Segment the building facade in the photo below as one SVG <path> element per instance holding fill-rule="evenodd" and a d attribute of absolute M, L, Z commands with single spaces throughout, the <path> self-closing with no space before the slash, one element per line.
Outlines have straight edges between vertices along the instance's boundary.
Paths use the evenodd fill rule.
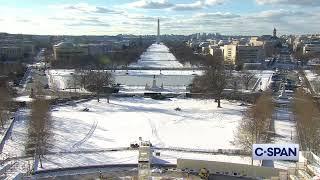
<path fill-rule="evenodd" d="M 264 60 L 265 56 L 264 54 L 264 50 L 262 46 L 257 46 L 237 45 L 226 45 L 225 44 L 223 53 L 224 55 L 224 59 L 225 63 L 229 64 L 238 65 L 242 65 L 245 63 L 259 63 Z"/>
<path fill-rule="evenodd" d="M 16 46 L 0 46 L 0 59 L 3 60 L 12 59 L 16 59 L 23 58 L 23 56 L 24 52 L 22 47 Z"/>
<path fill-rule="evenodd" d="M 233 64 L 233 65 L 237 64 L 237 45 L 224 45 L 224 50 L 223 52 L 224 56 L 224 60 L 226 64 Z"/>
<path fill-rule="evenodd" d="M 86 46 L 80 45 L 82 46 L 78 46 L 72 43 L 68 42 L 63 42 L 53 46 L 54 56 L 54 60 L 64 61 L 65 60 L 69 60 L 75 58 L 76 58 L 90 54 L 88 52 L 88 48 L 87 44 Z"/>
<path fill-rule="evenodd" d="M 261 46 L 244 46 L 242 45 L 237 47 L 237 63 L 235 64 L 253 63 L 259 63 L 264 60 L 265 57 L 264 56 L 263 47 Z"/>
<path fill-rule="evenodd" d="M 308 44 L 305 44 L 303 48 L 303 54 L 320 54 L 320 41 L 314 41 Z"/>
<path fill-rule="evenodd" d="M 25 57 L 29 57 L 33 55 L 34 55 L 34 44 L 33 42 L 29 40 L 19 36 L 20 35 L 5 35 L 4 33 L 0 39 L 0 58 L 3 60 L 17 60 Z"/>

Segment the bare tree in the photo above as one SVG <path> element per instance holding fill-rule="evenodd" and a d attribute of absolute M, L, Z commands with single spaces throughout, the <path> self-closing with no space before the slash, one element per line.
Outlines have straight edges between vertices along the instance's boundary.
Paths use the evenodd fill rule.
<path fill-rule="evenodd" d="M 40 165 L 42 168 L 42 158 L 45 153 L 50 146 L 52 126 L 50 110 L 50 105 L 49 100 L 46 100 L 43 95 L 43 91 L 42 87 L 39 83 L 35 82 L 34 89 L 34 98 L 31 105 L 31 113 L 27 131 L 27 138 L 25 146 L 25 150 L 27 155 L 33 155 L 35 158 L 35 168 L 39 167 L 38 166 L 38 162 L 40 161 Z"/>
<path fill-rule="evenodd" d="M 109 104 L 110 96 L 112 93 L 112 86 L 114 83 L 114 79 L 113 75 L 109 72 L 105 71 L 90 71 L 87 78 L 88 80 L 88 84 L 87 88 L 91 91 L 95 92 L 97 97 L 98 102 L 100 102 L 100 95 L 102 94 L 106 95 L 107 99 L 107 101 Z"/>
<path fill-rule="evenodd" d="M 238 76 L 232 76 L 231 75 L 230 80 L 232 84 L 232 88 L 234 91 L 234 92 L 238 91 L 239 87 L 239 83 L 240 79 Z"/>
<path fill-rule="evenodd" d="M 241 75 L 241 79 L 244 85 L 246 90 L 248 90 L 251 80 L 254 80 L 252 79 L 256 76 L 255 75 L 248 71 L 243 71 Z"/>
<path fill-rule="evenodd" d="M 27 156 L 28 155 L 33 155 L 35 158 L 35 169 L 38 165 L 39 160 L 40 162 L 40 167 L 42 167 L 42 158 L 45 153 L 49 147 L 52 127 L 51 119 L 49 109 L 50 108 L 49 103 L 47 100 L 38 98 L 36 97 L 33 101 L 31 107 L 31 115 L 28 126 L 28 132 L 27 139 L 25 147 Z"/>
<path fill-rule="evenodd" d="M 274 104 L 272 100 L 272 97 L 270 93 L 265 93 L 259 97 L 254 105 L 250 107 L 244 112 L 242 121 L 239 125 L 235 134 L 235 143 L 244 149 L 252 150 L 252 145 L 256 143 L 265 143 L 270 141 L 269 133 L 272 116 L 274 108 Z"/>
<path fill-rule="evenodd" d="M 297 128 L 300 145 L 301 145 L 303 150 L 308 150 L 319 153 L 320 151 L 320 119 L 319 117 L 320 113 L 318 105 L 317 105 L 310 94 L 305 93 L 303 89 L 298 89 L 295 94 L 293 110 L 296 120 L 297 124 Z"/>
<path fill-rule="evenodd" d="M 80 77 L 77 73 L 73 73 L 71 77 L 67 82 L 67 86 L 69 89 L 73 89 L 74 91 L 75 93 L 76 91 L 76 90 L 82 86 L 81 83 L 81 75 Z"/>
<path fill-rule="evenodd" d="M 192 92 L 195 92 L 202 93 L 211 98 L 215 98 L 218 104 L 217 106 L 221 109 L 221 102 L 220 102 L 224 88 L 226 87 L 226 76 L 224 67 L 223 63 L 223 59 L 221 54 L 216 54 L 215 56 L 211 56 L 210 60 L 207 60 L 207 68 L 202 76 L 201 76 L 194 78 L 192 86 Z"/>
<path fill-rule="evenodd" d="M 74 74 L 75 78 L 74 76 L 74 79 L 79 82 L 76 83 L 78 84 L 83 88 L 85 88 L 87 85 L 89 80 L 89 76 L 88 75 L 89 71 L 84 69 L 76 69 L 75 73 Z"/>

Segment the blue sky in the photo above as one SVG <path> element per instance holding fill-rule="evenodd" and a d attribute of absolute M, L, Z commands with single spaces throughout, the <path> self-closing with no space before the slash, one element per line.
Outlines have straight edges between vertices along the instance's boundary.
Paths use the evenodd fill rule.
<path fill-rule="evenodd" d="M 320 0 L 187 0 L 87 0 L 16 0 L 0 0 L 0 32 L 33 34 L 74 35 L 103 35 L 130 34 L 156 34 L 156 20 L 159 16 L 161 20 L 161 30 L 162 34 L 189 34 L 199 32 L 217 32 L 230 35 L 254 35 L 271 34 L 274 26 L 277 28 L 280 34 L 296 34 L 319 33 L 320 25 L 319 21 L 320 17 Z"/>

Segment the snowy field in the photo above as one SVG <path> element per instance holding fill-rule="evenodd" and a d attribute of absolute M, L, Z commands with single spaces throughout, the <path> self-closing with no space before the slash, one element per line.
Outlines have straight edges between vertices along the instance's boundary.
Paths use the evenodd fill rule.
<path fill-rule="evenodd" d="M 109 105 L 104 98 L 99 104 L 96 100 L 71 105 L 61 106 L 57 106 L 52 109 L 53 126 L 54 124 L 52 147 L 49 152 L 57 152 L 56 154 L 46 155 L 44 160 L 45 168 L 53 168 L 92 165 L 111 164 L 118 164 L 137 163 L 138 151 L 132 151 L 106 152 L 85 154 L 78 153 L 72 154 L 60 154 L 59 152 L 72 152 L 90 150 L 90 151 L 113 148 L 129 147 L 130 143 L 137 142 L 140 136 L 145 140 L 150 140 L 154 146 L 162 148 L 184 148 L 198 150 L 237 149 L 232 143 L 234 137 L 234 133 L 242 116 L 242 111 L 246 109 L 237 103 L 226 101 L 222 101 L 222 108 L 216 108 L 217 104 L 212 100 L 181 99 L 175 98 L 170 100 L 160 101 L 147 98 L 119 98 L 112 99 Z M 24 145 L 26 140 L 28 119 L 29 110 L 21 109 L 17 114 L 11 137 L 6 143 L 3 150 L 4 154 L 9 154 L 13 156 L 24 156 Z M 154 163 L 169 164 L 175 164 L 178 158 L 192 158 L 204 160 L 215 160 L 219 159 L 226 162 L 237 162 L 247 164 L 251 162 L 249 157 L 245 157 L 181 152 L 167 151 L 160 150 L 161 156 L 154 159 Z M 182 111 L 174 111 L 176 107 L 181 107 Z M 89 112 L 82 112 L 83 108 L 89 108 Z"/>
<path fill-rule="evenodd" d="M 183 68 L 183 65 L 179 62 L 176 59 L 173 54 L 169 52 L 169 48 L 162 44 L 152 44 L 147 50 L 147 51 L 143 53 L 137 63 L 134 63 L 130 65 L 130 67 L 157 68 Z"/>
<path fill-rule="evenodd" d="M 133 142 L 137 142 L 140 136 L 145 140 L 150 140 L 154 146 L 161 147 L 176 147 L 196 149 L 236 149 L 232 143 L 235 131 L 238 124 L 241 119 L 241 112 L 244 108 L 237 103 L 222 101 L 223 108 L 216 108 L 217 104 L 212 100 L 176 99 L 161 101 L 143 98 L 120 98 L 111 100 L 111 104 L 107 104 L 105 100 L 99 103 L 95 100 L 73 106 L 67 106 L 57 107 L 53 109 L 52 114 L 55 126 L 54 134 L 56 143 L 54 149 L 58 150 L 95 149 L 101 149 L 123 147 L 127 147 Z M 174 111 L 176 107 L 180 107 L 183 111 Z M 90 112 L 81 112 L 85 108 L 89 108 Z M 221 134 L 225 135 L 221 139 Z"/>

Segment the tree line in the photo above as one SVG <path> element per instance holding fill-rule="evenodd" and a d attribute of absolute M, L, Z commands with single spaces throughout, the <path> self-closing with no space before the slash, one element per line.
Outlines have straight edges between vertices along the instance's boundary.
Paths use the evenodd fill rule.
<path fill-rule="evenodd" d="M 11 62 L 13 63 L 8 63 L 0 62 L 0 76 L 6 76 L 8 81 L 11 81 L 16 83 L 14 84 L 18 84 L 19 80 L 23 77 L 26 70 L 26 66 L 23 64 L 19 62 L 20 63 Z"/>
<path fill-rule="evenodd" d="M 320 115 L 319 103 L 313 98 L 311 94 L 307 93 L 302 89 L 298 89 L 296 92 L 294 97 L 293 110 L 296 121 L 297 127 L 298 137 L 302 150 L 306 150 L 315 152 L 316 153 L 320 153 L 320 119 L 319 115 Z"/>
<path fill-rule="evenodd" d="M 272 94 L 269 92 L 265 92 L 257 98 L 255 103 L 244 111 L 242 120 L 239 124 L 237 129 L 235 133 L 235 139 L 234 143 L 243 149 L 248 150 L 250 153 L 253 144 L 258 144 L 269 143 L 273 140 L 271 138 L 272 132 L 272 116 L 274 111 L 275 105 L 272 99 Z"/>
<path fill-rule="evenodd" d="M 189 63 L 196 66 L 205 65 L 209 63 L 209 65 L 211 60 L 212 62 L 212 56 L 210 55 L 201 55 L 197 53 L 196 54 L 196 50 L 191 48 L 187 46 L 185 42 L 180 42 L 168 41 L 164 43 L 170 50 L 170 51 L 176 58 L 181 64 L 185 64 Z"/>
<path fill-rule="evenodd" d="M 60 68 L 64 69 L 73 68 L 83 68 L 92 69 L 97 68 L 103 66 L 103 68 L 111 68 L 115 69 L 119 67 L 121 68 L 125 68 L 130 64 L 136 62 L 137 62 L 140 57 L 140 55 L 150 46 L 147 44 L 143 44 L 141 45 L 137 45 L 133 46 L 125 47 L 121 49 L 115 49 L 103 55 L 88 55 L 72 57 L 68 59 L 63 61 L 55 60 L 51 60 L 51 66 L 54 68 Z"/>

